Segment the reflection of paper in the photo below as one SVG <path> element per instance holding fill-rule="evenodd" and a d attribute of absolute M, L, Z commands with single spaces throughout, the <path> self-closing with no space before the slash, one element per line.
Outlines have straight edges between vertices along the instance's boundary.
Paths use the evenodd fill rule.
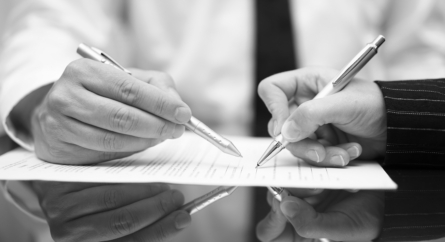
<path fill-rule="evenodd" d="M 38 160 L 33 154 L 22 149 L 17 149 L 0 157 L 0 180 L 43 180 L 89 182 L 160 182 L 184 184 L 213 185 L 269 186 L 320 188 L 345 189 L 395 189 L 396 185 L 376 162 L 354 162 L 345 168 L 325 168 L 310 166 L 294 157 L 285 149 L 274 160 L 255 170 L 256 162 L 272 140 L 242 137 L 229 137 L 245 158 L 234 157 L 223 153 L 199 137 L 193 134 L 186 133 L 182 138 L 174 140 L 169 140 L 145 151 L 126 158 L 98 164 L 85 166 L 72 166 L 51 164 Z"/>

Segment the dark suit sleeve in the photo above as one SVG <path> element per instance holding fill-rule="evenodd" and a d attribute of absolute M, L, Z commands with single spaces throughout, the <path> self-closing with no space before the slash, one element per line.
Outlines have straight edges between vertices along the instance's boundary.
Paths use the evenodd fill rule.
<path fill-rule="evenodd" d="M 387 143 L 385 160 L 383 164 L 385 169 L 391 177 L 398 185 L 398 190 L 394 192 L 385 192 L 385 210 L 383 226 L 378 241 L 413 241 L 428 240 L 445 237 L 445 79 L 436 79 L 432 80 L 394 81 L 376 81 L 380 88 L 384 97 L 387 113 Z"/>

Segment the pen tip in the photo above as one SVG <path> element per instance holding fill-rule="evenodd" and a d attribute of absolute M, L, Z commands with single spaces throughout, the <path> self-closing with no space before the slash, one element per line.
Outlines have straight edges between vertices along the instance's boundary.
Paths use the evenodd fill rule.
<path fill-rule="evenodd" d="M 255 168 L 256 169 L 258 169 L 259 165 L 257 164 Z"/>
<path fill-rule="evenodd" d="M 257 161 L 257 166 L 259 166 L 263 164 L 272 158 L 280 152 L 284 147 L 280 142 L 274 141 L 269 145 L 269 146 L 262 156 L 260 158 L 258 162 Z"/>
<path fill-rule="evenodd" d="M 237 148 L 231 143 L 230 144 L 224 151 L 225 153 L 235 156 L 239 157 L 243 157 Z"/>

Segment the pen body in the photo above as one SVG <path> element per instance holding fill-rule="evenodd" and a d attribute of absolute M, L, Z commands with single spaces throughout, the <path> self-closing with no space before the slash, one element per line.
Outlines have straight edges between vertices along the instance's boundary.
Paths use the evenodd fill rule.
<path fill-rule="evenodd" d="M 215 202 L 220 199 L 225 197 L 231 194 L 236 188 L 237 187 L 232 187 L 228 188 L 223 186 L 221 186 L 202 196 L 197 198 L 181 207 L 180 210 L 182 210 L 186 211 L 191 215 L 201 210 L 207 206 Z"/>

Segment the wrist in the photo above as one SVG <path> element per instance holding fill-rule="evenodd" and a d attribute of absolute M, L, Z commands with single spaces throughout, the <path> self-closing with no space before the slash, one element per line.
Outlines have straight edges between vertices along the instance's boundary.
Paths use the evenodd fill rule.
<path fill-rule="evenodd" d="M 33 92 L 29 94 L 25 97 L 15 106 L 11 112 L 10 117 L 12 122 L 17 130 L 20 130 L 28 135 L 32 136 L 31 127 L 31 123 L 32 117 L 36 109 L 42 102 L 44 98 L 53 85 L 49 84 L 33 91 Z"/>

